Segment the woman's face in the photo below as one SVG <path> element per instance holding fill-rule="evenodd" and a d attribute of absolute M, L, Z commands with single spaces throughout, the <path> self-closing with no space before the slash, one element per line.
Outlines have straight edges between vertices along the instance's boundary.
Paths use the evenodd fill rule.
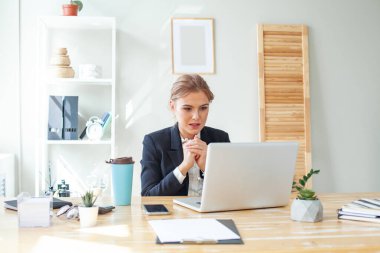
<path fill-rule="evenodd" d="M 170 106 L 171 110 L 174 114 L 178 122 L 179 130 L 182 137 L 191 139 L 202 130 L 205 125 L 208 116 L 209 108 L 209 100 L 203 91 L 189 93 L 188 95 L 178 99 L 170 101 Z"/>

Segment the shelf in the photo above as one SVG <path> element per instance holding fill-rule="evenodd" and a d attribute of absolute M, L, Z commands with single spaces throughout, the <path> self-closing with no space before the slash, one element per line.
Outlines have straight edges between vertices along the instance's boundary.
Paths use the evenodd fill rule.
<path fill-rule="evenodd" d="M 51 78 L 53 79 L 48 79 L 47 82 L 48 83 L 51 85 L 58 85 L 56 84 L 62 85 L 66 84 L 85 85 L 91 85 L 108 86 L 112 86 L 113 79 L 88 79 L 70 78 Z"/>
<path fill-rule="evenodd" d="M 64 29 L 75 29 L 79 30 L 88 29 L 112 29 L 115 25 L 115 19 L 108 17 L 89 17 L 67 16 L 47 16 L 45 17 L 40 17 L 41 21 L 45 24 L 47 28 Z"/>
<path fill-rule="evenodd" d="M 47 144 L 52 145 L 108 145 L 112 144 L 111 141 L 112 140 L 101 140 L 97 141 L 87 140 L 47 140 Z"/>
<path fill-rule="evenodd" d="M 85 179 L 91 174 L 95 164 L 103 164 L 106 158 L 115 157 L 115 122 L 111 119 L 109 132 L 105 133 L 102 139 L 97 141 L 92 141 L 87 138 L 71 140 L 47 140 L 47 134 L 49 123 L 64 126 L 63 122 L 53 122 L 53 118 L 60 119 L 63 111 L 67 111 L 63 104 L 49 104 L 49 96 L 78 96 L 78 120 L 77 130 L 82 132 L 85 127 L 85 120 L 92 116 L 106 112 L 115 115 L 116 106 L 115 102 L 116 82 L 116 19 L 112 17 L 45 16 L 39 18 L 38 29 L 38 67 L 36 75 L 36 101 L 38 101 L 38 141 L 36 149 L 35 184 L 35 195 L 39 194 L 47 189 L 46 179 L 52 174 L 57 180 L 63 178 L 71 182 L 80 182 Z M 49 70 L 51 58 L 55 48 L 67 47 L 71 65 L 77 74 L 74 78 L 56 78 Z M 103 78 L 79 78 L 79 68 L 80 64 L 93 64 L 101 67 Z M 72 191 L 82 191 L 81 186 L 74 183 Z M 73 169 L 76 173 L 71 173 Z"/>

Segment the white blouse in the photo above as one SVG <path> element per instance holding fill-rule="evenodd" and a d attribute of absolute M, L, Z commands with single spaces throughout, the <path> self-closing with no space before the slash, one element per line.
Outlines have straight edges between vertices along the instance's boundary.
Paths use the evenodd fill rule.
<path fill-rule="evenodd" d="M 188 196 L 200 196 L 202 195 L 203 185 L 203 178 L 200 177 L 200 170 L 196 162 L 195 162 L 192 168 L 188 171 L 189 179 L 189 185 Z M 180 172 L 178 166 L 173 172 L 173 173 L 181 185 L 186 177 L 186 174 L 185 176 Z M 181 138 L 182 143 L 184 143 L 189 140 L 185 138 Z M 198 137 L 200 137 L 200 134 L 198 134 Z"/>

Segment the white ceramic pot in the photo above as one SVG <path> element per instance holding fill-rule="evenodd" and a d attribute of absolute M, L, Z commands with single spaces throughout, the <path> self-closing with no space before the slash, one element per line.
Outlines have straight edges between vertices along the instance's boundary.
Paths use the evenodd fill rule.
<path fill-rule="evenodd" d="M 323 218 L 323 207 L 320 201 L 318 200 L 305 200 L 295 199 L 292 204 L 291 207 L 291 219 L 296 221 L 315 222 L 321 221 Z"/>
<path fill-rule="evenodd" d="M 85 207 L 79 206 L 79 213 L 80 223 L 81 227 L 91 227 L 96 225 L 98 214 L 98 206 L 89 207 Z"/>

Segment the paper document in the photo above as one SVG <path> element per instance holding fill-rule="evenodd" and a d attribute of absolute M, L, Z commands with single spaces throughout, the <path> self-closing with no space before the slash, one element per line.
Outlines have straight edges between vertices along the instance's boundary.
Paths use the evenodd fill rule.
<path fill-rule="evenodd" d="M 177 242 L 188 240 L 199 240 L 197 241 L 206 240 L 225 240 L 240 239 L 240 236 L 235 233 L 215 219 L 167 219 L 165 220 L 150 220 L 149 222 L 159 239 L 162 243 Z"/>

